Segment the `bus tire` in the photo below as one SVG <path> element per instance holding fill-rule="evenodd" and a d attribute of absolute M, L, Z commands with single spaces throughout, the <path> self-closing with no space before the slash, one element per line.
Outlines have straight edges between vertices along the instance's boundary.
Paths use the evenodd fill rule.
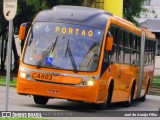
<path fill-rule="evenodd" d="M 147 85 L 147 87 L 145 95 L 141 97 L 139 101 L 142 102 L 144 102 L 146 100 L 146 96 L 148 92 L 150 81 L 149 81 Z"/>
<path fill-rule="evenodd" d="M 33 98 L 34 98 L 34 102 L 37 104 L 44 105 L 46 105 L 47 101 L 48 103 L 49 98 L 47 97 L 38 96 L 34 95 Z"/>
<path fill-rule="evenodd" d="M 125 108 L 126 107 L 130 107 L 131 104 L 133 100 L 135 88 L 136 85 L 134 80 L 131 90 L 131 92 L 129 98 L 129 100 L 125 102 L 124 103 Z"/>
<path fill-rule="evenodd" d="M 98 104 L 98 109 L 101 110 L 105 110 L 107 106 L 108 108 L 111 104 L 112 97 L 114 86 L 113 80 L 112 80 L 109 86 L 108 93 L 106 98 L 106 102 L 104 103 Z"/>

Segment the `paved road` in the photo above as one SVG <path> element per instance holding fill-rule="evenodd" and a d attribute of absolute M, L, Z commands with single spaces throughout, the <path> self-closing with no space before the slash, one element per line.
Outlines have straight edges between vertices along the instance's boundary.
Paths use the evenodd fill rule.
<path fill-rule="evenodd" d="M 46 106 L 38 105 L 35 104 L 32 97 L 19 95 L 16 93 L 16 89 L 14 87 L 10 87 L 9 94 L 9 111 L 53 111 L 51 112 L 58 111 L 65 111 L 74 114 L 78 114 L 78 116 L 90 116 L 94 115 L 95 116 L 100 116 L 98 117 L 93 117 L 89 118 L 85 117 L 82 118 L 78 117 L 66 117 L 68 118 L 56 117 L 50 119 L 53 120 L 82 120 L 80 119 L 86 120 L 90 119 L 95 120 L 105 120 L 109 118 L 105 118 L 107 114 L 112 114 L 112 117 L 109 117 L 110 120 L 117 120 L 117 116 L 116 118 L 113 117 L 115 113 L 120 112 L 120 113 L 124 111 L 143 111 L 141 112 L 148 111 L 158 111 L 160 108 L 160 96 L 147 95 L 147 98 L 145 102 L 142 102 L 134 101 L 132 105 L 128 108 L 122 106 L 121 103 L 117 104 L 113 104 L 110 108 L 104 111 L 88 111 L 96 108 L 91 104 L 85 103 L 78 103 L 70 102 L 66 100 L 58 99 L 50 99 Z M 4 86 L 0 86 L 0 111 L 4 111 L 5 109 L 5 88 Z M 122 120 L 125 118 L 123 117 L 118 117 L 118 120 Z M 151 120 L 158 120 L 158 117 L 155 117 L 155 118 Z M 129 117 L 128 116 L 127 120 L 129 119 L 133 120 L 133 118 Z M 150 118 L 145 118 L 145 120 L 150 120 Z M 99 117 L 101 116 L 105 116 L 105 117 Z M 110 111 L 114 111 L 112 112 L 110 113 Z M 144 120 L 142 117 L 141 120 L 143 119 Z"/>
<path fill-rule="evenodd" d="M 93 110 L 94 108 L 94 106 L 90 104 L 84 103 L 76 103 L 65 100 L 59 99 L 50 99 L 46 106 L 43 106 L 34 104 L 33 98 L 32 97 L 19 95 L 16 93 L 16 89 L 12 87 L 11 87 L 9 91 L 9 110 L 12 111 L 18 110 L 19 111 L 31 111 L 29 110 L 38 111 L 49 111 L 66 110 Z M 126 108 L 122 106 L 121 107 L 121 103 L 117 104 L 113 104 L 109 109 L 115 111 L 158 111 L 156 110 L 160 109 L 160 96 L 147 95 L 147 98 L 145 102 L 142 102 L 134 101 L 130 108 Z M 5 88 L 4 86 L 0 86 L 0 111 L 2 111 L 4 110 L 5 96 Z"/>

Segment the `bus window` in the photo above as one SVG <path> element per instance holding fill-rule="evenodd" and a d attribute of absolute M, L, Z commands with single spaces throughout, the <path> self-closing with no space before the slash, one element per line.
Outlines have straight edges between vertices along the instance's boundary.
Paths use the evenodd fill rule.
<path fill-rule="evenodd" d="M 111 52 L 110 50 L 110 60 L 113 61 L 117 61 L 117 56 L 118 46 L 117 45 L 118 41 L 117 36 L 118 32 L 118 28 L 116 26 L 112 25 L 111 25 L 109 29 L 110 32 L 113 37 L 113 47 Z"/>
<path fill-rule="evenodd" d="M 137 65 L 141 64 L 139 63 L 140 59 L 140 52 L 141 40 L 140 42 L 141 39 L 138 35 L 136 38 L 136 47 L 137 53 L 136 57 Z"/>
<path fill-rule="evenodd" d="M 131 34 L 127 32 L 125 32 L 125 36 L 124 40 L 125 38 L 124 44 L 124 48 L 125 54 L 124 63 L 130 64 L 130 44 Z"/>
<path fill-rule="evenodd" d="M 139 59 L 140 55 L 140 37 L 136 36 L 137 35 L 132 35 L 131 44 L 131 64 L 135 65 L 139 65 L 139 61 L 140 57 Z"/>
<path fill-rule="evenodd" d="M 99 62 L 99 58 L 102 41 L 103 35 L 103 30 L 96 28 L 89 27 L 85 26 L 76 25 L 64 24 L 57 23 L 43 22 L 36 22 L 33 26 L 31 31 L 29 35 L 33 37 L 29 37 L 27 43 L 29 42 L 31 43 L 27 45 L 25 50 L 24 63 L 27 64 L 34 66 L 43 67 L 54 68 L 68 70 L 72 70 L 76 69 L 79 71 L 96 71 Z"/>
<path fill-rule="evenodd" d="M 152 50 L 151 52 L 152 47 L 151 49 L 152 45 L 152 41 L 150 39 L 149 42 L 149 65 L 153 64 L 150 62 L 152 62 L 151 58 L 151 54 Z"/>
<path fill-rule="evenodd" d="M 153 66 L 155 59 L 155 53 L 156 45 L 155 41 L 152 41 L 152 43 L 151 48 L 152 46 L 151 53 L 151 58 L 152 62 L 151 62 Z"/>
<path fill-rule="evenodd" d="M 146 40 L 145 43 L 145 58 L 144 62 L 145 60 L 145 65 L 148 65 L 148 52 L 147 54 L 148 50 L 147 48 L 148 46 L 148 40 Z"/>
<path fill-rule="evenodd" d="M 119 29 L 118 34 L 118 41 L 119 43 L 118 50 L 119 62 L 122 63 L 124 62 L 124 48 L 123 43 L 124 43 L 123 30 L 121 29 Z"/>
<path fill-rule="evenodd" d="M 136 36 L 133 35 L 131 41 L 131 64 L 136 65 L 137 63 L 137 49 L 136 51 L 137 41 Z"/>
<path fill-rule="evenodd" d="M 151 65 L 151 40 L 147 39 L 146 38 L 145 49 L 145 65 Z"/>

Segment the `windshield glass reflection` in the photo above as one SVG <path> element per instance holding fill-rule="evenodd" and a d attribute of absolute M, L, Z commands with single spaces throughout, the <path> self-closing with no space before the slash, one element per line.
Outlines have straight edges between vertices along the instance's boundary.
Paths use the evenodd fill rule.
<path fill-rule="evenodd" d="M 102 41 L 103 33 L 104 32 L 100 29 L 95 28 L 86 26 L 75 25 L 69 24 L 54 23 L 46 22 L 36 22 L 33 26 L 30 32 L 26 46 L 24 57 L 24 63 L 36 66 L 45 67 L 60 69 L 68 70 L 81 71 L 96 71 L 99 62 L 99 58 Z M 52 49 L 48 49 L 50 48 L 53 43 Z M 46 53 L 47 50 L 47 55 Z"/>

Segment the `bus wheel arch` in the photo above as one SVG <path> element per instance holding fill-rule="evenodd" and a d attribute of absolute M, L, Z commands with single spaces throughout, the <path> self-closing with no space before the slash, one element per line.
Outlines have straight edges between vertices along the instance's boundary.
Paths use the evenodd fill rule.
<path fill-rule="evenodd" d="M 112 79 L 109 80 L 108 89 L 106 95 L 105 102 L 103 103 L 97 104 L 98 109 L 103 110 L 105 110 L 107 106 L 108 107 L 109 107 L 111 103 L 113 93 L 114 85 L 114 80 Z"/>
<path fill-rule="evenodd" d="M 115 80 L 111 79 L 108 87 L 108 92 L 106 96 L 106 103 L 107 107 L 109 107 L 111 103 L 113 93 L 114 87 L 114 81 Z"/>
<path fill-rule="evenodd" d="M 150 82 L 150 78 L 148 78 L 146 86 L 145 93 L 140 99 L 141 102 L 144 102 L 146 100 L 146 96 L 149 88 Z"/>
<path fill-rule="evenodd" d="M 130 93 L 129 91 L 128 101 L 124 102 L 124 106 L 126 107 L 130 107 L 130 106 L 132 102 L 134 97 L 136 86 L 136 82 L 135 78 L 132 82 L 132 83 L 130 87 L 130 91 L 129 89 Z"/>
<path fill-rule="evenodd" d="M 147 94 L 149 89 L 150 83 L 150 79 L 149 77 L 146 88 L 146 92 L 145 93 Z"/>

